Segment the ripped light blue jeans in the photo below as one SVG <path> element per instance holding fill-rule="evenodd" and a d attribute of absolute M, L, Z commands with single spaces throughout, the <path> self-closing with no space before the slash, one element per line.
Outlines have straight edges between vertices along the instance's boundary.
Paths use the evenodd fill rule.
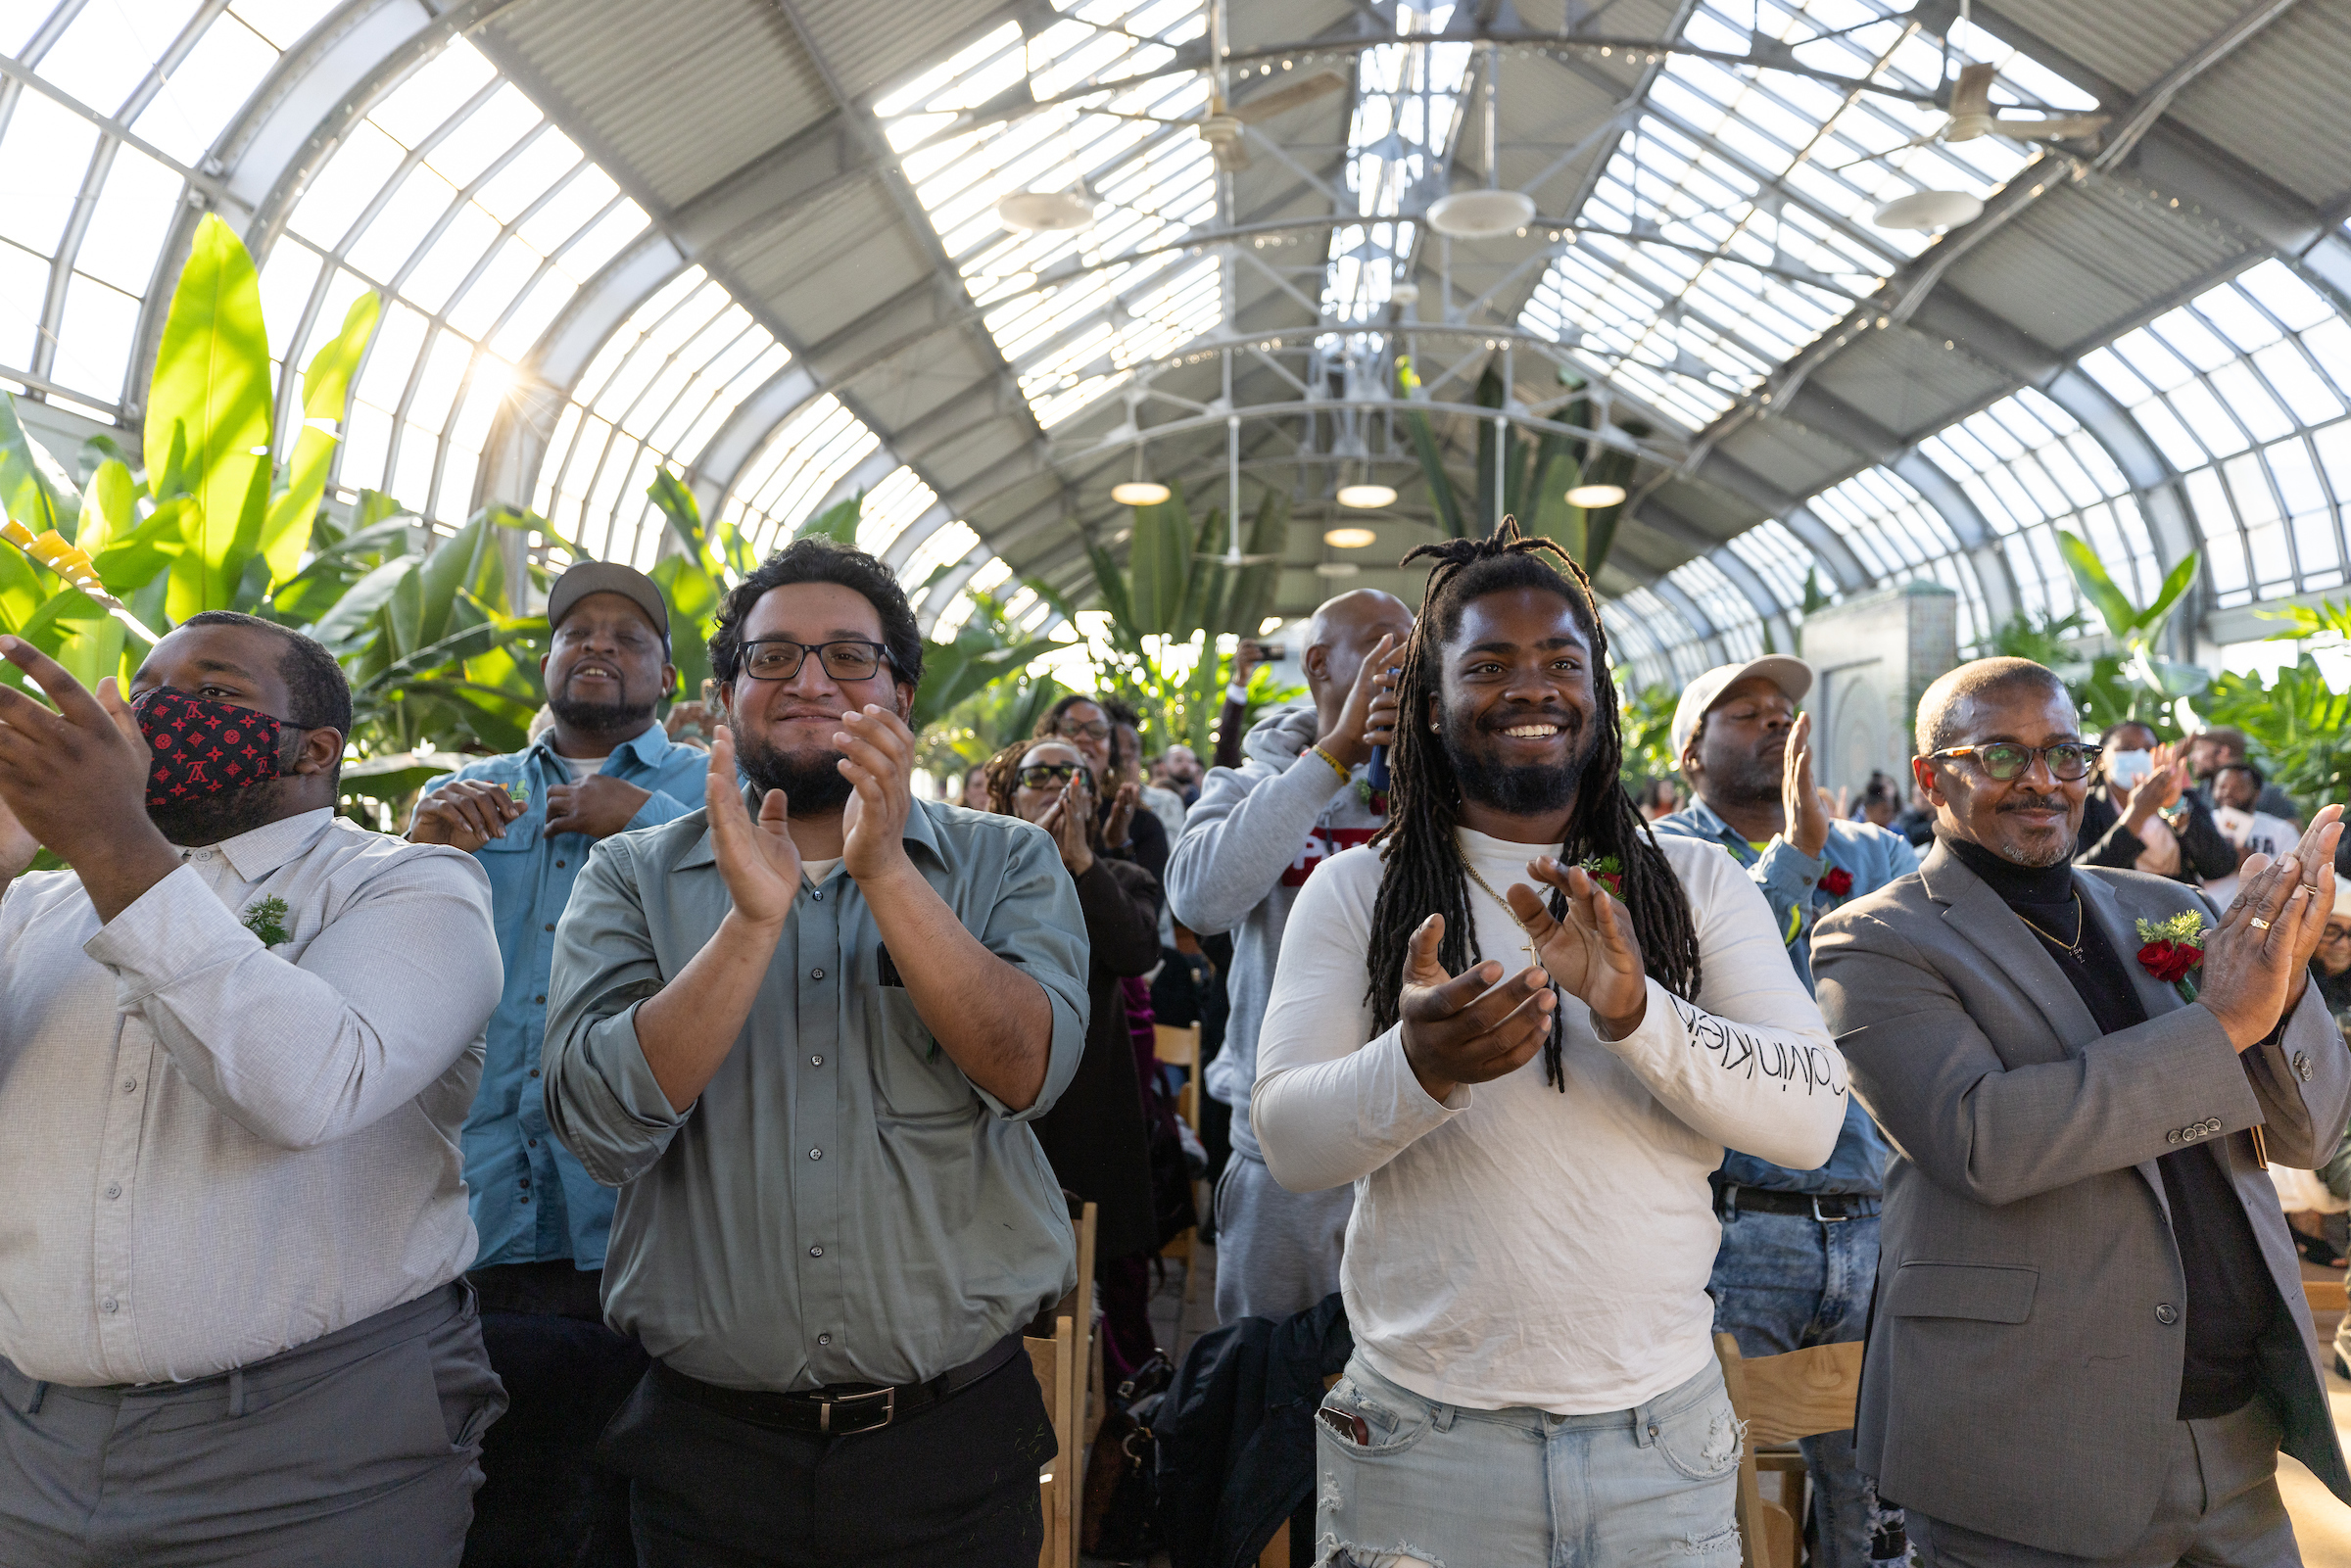
<path fill-rule="evenodd" d="M 1684 1384 L 1631 1410 L 1564 1417 L 1526 1407 L 1477 1410 L 1432 1402 L 1377 1375 L 1358 1354 L 1326 1395 L 1317 1423 L 1319 1568 L 1534 1568 L 1736 1567 L 1740 1557 L 1734 1506 L 1740 1435 L 1719 1369 L 1713 1362 Z"/>

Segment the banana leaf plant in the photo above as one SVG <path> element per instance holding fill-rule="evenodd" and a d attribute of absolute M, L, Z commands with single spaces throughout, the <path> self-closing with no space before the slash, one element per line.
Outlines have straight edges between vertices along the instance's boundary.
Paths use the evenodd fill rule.
<path fill-rule="evenodd" d="M 1630 490 L 1637 460 L 1632 453 L 1588 439 L 1547 431 L 1530 442 L 1511 421 L 1476 420 L 1474 471 L 1466 507 L 1427 414 L 1410 408 L 1401 415 L 1439 524 L 1451 538 L 1492 531 L 1503 515 L 1516 515 L 1525 531 L 1553 539 L 1596 578 L 1611 548 L 1625 503 L 1590 509 L 1568 503 L 1565 493 L 1584 484 L 1609 484 Z M 1497 366 L 1488 365 L 1471 400 L 1482 408 L 1503 409 L 1508 392 Z M 1591 398 L 1578 398 L 1556 422 L 1592 430 L 1598 414 Z M 1408 400 L 1419 384 L 1408 356 L 1398 358 L 1399 391 Z M 1651 434 L 1647 425 L 1628 420 L 1622 427 L 1637 439 Z M 1578 388 L 1583 384 L 1562 368 L 1561 383 Z"/>
<path fill-rule="evenodd" d="M 1131 508 L 1132 526 L 1124 569 L 1098 541 L 1085 542 L 1098 603 L 1108 614 L 1109 655 L 1097 664 L 1103 686 L 1138 708 L 1146 740 L 1155 750 L 1179 741 L 1207 754 L 1230 662 L 1214 651 L 1217 638 L 1253 635 L 1271 610 L 1288 533 L 1289 501 L 1286 494 L 1268 488 L 1241 542 L 1244 555 L 1270 557 L 1234 567 L 1218 560 L 1229 543 L 1223 510 L 1214 508 L 1194 523 L 1179 484 L 1165 502 Z M 1199 650 L 1187 663 L 1175 655 L 1187 646 Z"/>
<path fill-rule="evenodd" d="M 2202 666 L 2156 656 L 2155 649 L 2165 629 L 2198 573 L 2201 551 L 2191 551 L 2175 564 L 2148 604 L 2137 606 L 2114 580 L 2093 549 L 2081 536 L 2059 529 L 2058 548 L 2084 599 L 2097 612 L 2121 653 L 2121 671 L 2129 685 L 2128 719 L 2166 718 L 2173 703 L 2204 690 L 2213 677 Z"/>

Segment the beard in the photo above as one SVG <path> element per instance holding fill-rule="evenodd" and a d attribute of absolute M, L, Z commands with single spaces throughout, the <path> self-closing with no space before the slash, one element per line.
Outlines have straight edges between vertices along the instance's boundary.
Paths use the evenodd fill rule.
<path fill-rule="evenodd" d="M 1786 738 L 1784 734 L 1776 746 L 1767 745 L 1732 759 L 1726 768 L 1709 770 L 1709 786 L 1721 796 L 1738 805 L 1754 806 L 1780 803 L 1783 797 Z"/>
<path fill-rule="evenodd" d="M 1441 741 L 1463 796 L 1489 808 L 1517 817 L 1566 810 L 1573 802 L 1597 740 L 1578 712 L 1564 709 L 1515 709 L 1492 712 L 1482 720 L 1470 714 L 1441 713 Z M 1484 734 L 1535 722 L 1556 724 L 1567 739 L 1569 754 L 1564 764 L 1505 764 L 1494 758 L 1483 739 Z"/>
<path fill-rule="evenodd" d="M 598 702 L 572 698 L 551 696 L 547 702 L 551 713 L 567 727 L 592 734 L 611 733 L 626 728 L 641 728 L 652 720 L 655 704 L 651 702 L 637 704 L 620 701 Z"/>
<path fill-rule="evenodd" d="M 795 814 L 827 812 L 844 806 L 855 785 L 838 770 L 843 754 L 837 750 L 786 753 L 772 746 L 763 736 L 744 732 L 737 738 L 738 762 L 741 771 L 763 792 L 773 788 L 785 791 L 789 809 Z"/>
<path fill-rule="evenodd" d="M 2072 860 L 2078 847 L 2078 819 L 2061 817 L 2062 832 L 2048 836 L 2045 842 L 2027 841 L 2021 832 L 2013 831 L 2003 833 L 2006 844 L 1992 847 L 2013 864 L 2036 869 L 2046 869 Z M 1997 815 L 2028 809 L 2052 809 L 2062 814 L 2067 811 L 2067 802 L 2060 796 L 2013 796 L 2002 802 Z M 2002 828 L 2012 827 L 2003 821 Z"/>
<path fill-rule="evenodd" d="M 287 815 L 283 796 L 295 780 L 281 778 L 216 794 L 189 797 L 146 808 L 151 822 L 171 844 L 184 847 L 199 847 L 215 844 L 256 830 Z"/>

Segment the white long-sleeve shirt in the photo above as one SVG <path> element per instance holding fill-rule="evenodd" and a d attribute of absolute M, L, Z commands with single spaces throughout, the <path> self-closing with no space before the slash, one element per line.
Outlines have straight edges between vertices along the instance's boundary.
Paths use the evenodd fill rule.
<path fill-rule="evenodd" d="M 263 1359 L 419 1296 L 461 1273 L 475 1253 L 457 1138 L 483 1066 L 483 1029 L 503 977 L 485 875 L 470 855 L 366 832 L 319 808 L 198 850 L 105 925 L 72 872 L 21 876 L 0 896 L 0 1353 L 29 1377 L 72 1386 L 185 1381 Z M 283 939 L 264 946 L 263 900 L 275 897 Z"/>
<path fill-rule="evenodd" d="M 1623 1040 L 1602 1041 L 1583 1003 L 1560 991 L 1565 1093 L 1547 1084 L 1541 1052 L 1512 1073 L 1434 1101 L 1417 1083 L 1395 1027 L 1373 1036 L 1365 959 L 1382 868 L 1375 845 L 1344 851 L 1315 873 L 1291 912 L 1259 1046 L 1252 1115 L 1271 1170 L 1294 1191 L 1355 1183 L 1341 1283 L 1357 1347 L 1378 1373 L 1433 1401 L 1475 1408 L 1529 1406 L 1566 1415 L 1624 1410 L 1676 1387 L 1711 1360 L 1712 1306 L 1704 1291 L 1720 1239 L 1707 1178 L 1731 1146 L 1800 1170 L 1831 1156 L 1847 1103 L 1847 1067 L 1788 961 L 1762 894 L 1719 847 L 1661 835 L 1657 841 L 1690 895 L 1703 971 L 1698 1007 L 1649 981 L 1645 1021 Z M 1506 907 L 1471 884 L 1477 950 L 1514 974 L 1526 966 L 1525 940 Z M 1463 853 L 1497 890 L 1527 881 L 1526 861 L 1547 849 L 1458 831 Z"/>

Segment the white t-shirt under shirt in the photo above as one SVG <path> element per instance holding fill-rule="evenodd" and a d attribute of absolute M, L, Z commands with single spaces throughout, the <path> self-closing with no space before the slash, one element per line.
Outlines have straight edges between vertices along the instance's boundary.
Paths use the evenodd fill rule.
<path fill-rule="evenodd" d="M 841 863 L 841 856 L 824 860 L 813 860 L 803 857 L 801 864 L 805 879 L 811 886 L 821 886 Z"/>
<path fill-rule="evenodd" d="M 561 760 L 571 773 L 573 784 L 580 784 L 600 773 L 608 758 L 606 754 L 593 757 L 578 757 L 560 756 Z"/>
<path fill-rule="evenodd" d="M 1541 1052 L 1508 1076 L 1432 1101 L 1413 1074 L 1396 1028 L 1373 1037 L 1365 982 L 1369 925 L 1382 870 L 1375 845 L 1350 849 L 1324 862 L 1307 881 L 1290 915 L 1260 1040 L 1251 1117 L 1271 1173 L 1293 1191 L 1355 1184 L 1341 1281 L 1356 1346 L 1377 1372 L 1428 1399 L 1473 1408 L 1530 1406 L 1566 1415 L 1625 1410 L 1688 1381 L 1711 1360 L 1712 1305 L 1704 1292 L 1721 1237 L 1707 1179 L 1731 1146 L 1795 1169 L 1817 1167 L 1833 1153 L 1848 1095 L 1846 1065 L 1789 962 L 1760 890 L 1722 849 L 1701 841 L 1661 836 L 1657 841 L 1690 894 L 1702 957 L 1702 1012 L 1649 981 L 1645 1022 L 1625 1040 L 1602 1042 L 1582 1002 L 1560 992 L 1566 1093 L 1547 1084 Z M 1476 948 L 1514 974 L 1525 966 L 1523 938 L 1508 909 L 1471 883 Z M 1523 868 L 1537 848 L 1460 830 L 1463 853 L 1497 889 L 1531 880 Z"/>
<path fill-rule="evenodd" d="M 2212 812 L 2216 825 L 2234 849 L 2266 854 L 2274 861 L 2295 848 L 2300 837 L 2290 824 L 2269 814 L 2217 805 Z M 2206 895 L 2224 912 L 2234 899 L 2240 885 L 2240 877 L 2233 873 L 2227 877 L 2212 879 L 2203 884 Z"/>

